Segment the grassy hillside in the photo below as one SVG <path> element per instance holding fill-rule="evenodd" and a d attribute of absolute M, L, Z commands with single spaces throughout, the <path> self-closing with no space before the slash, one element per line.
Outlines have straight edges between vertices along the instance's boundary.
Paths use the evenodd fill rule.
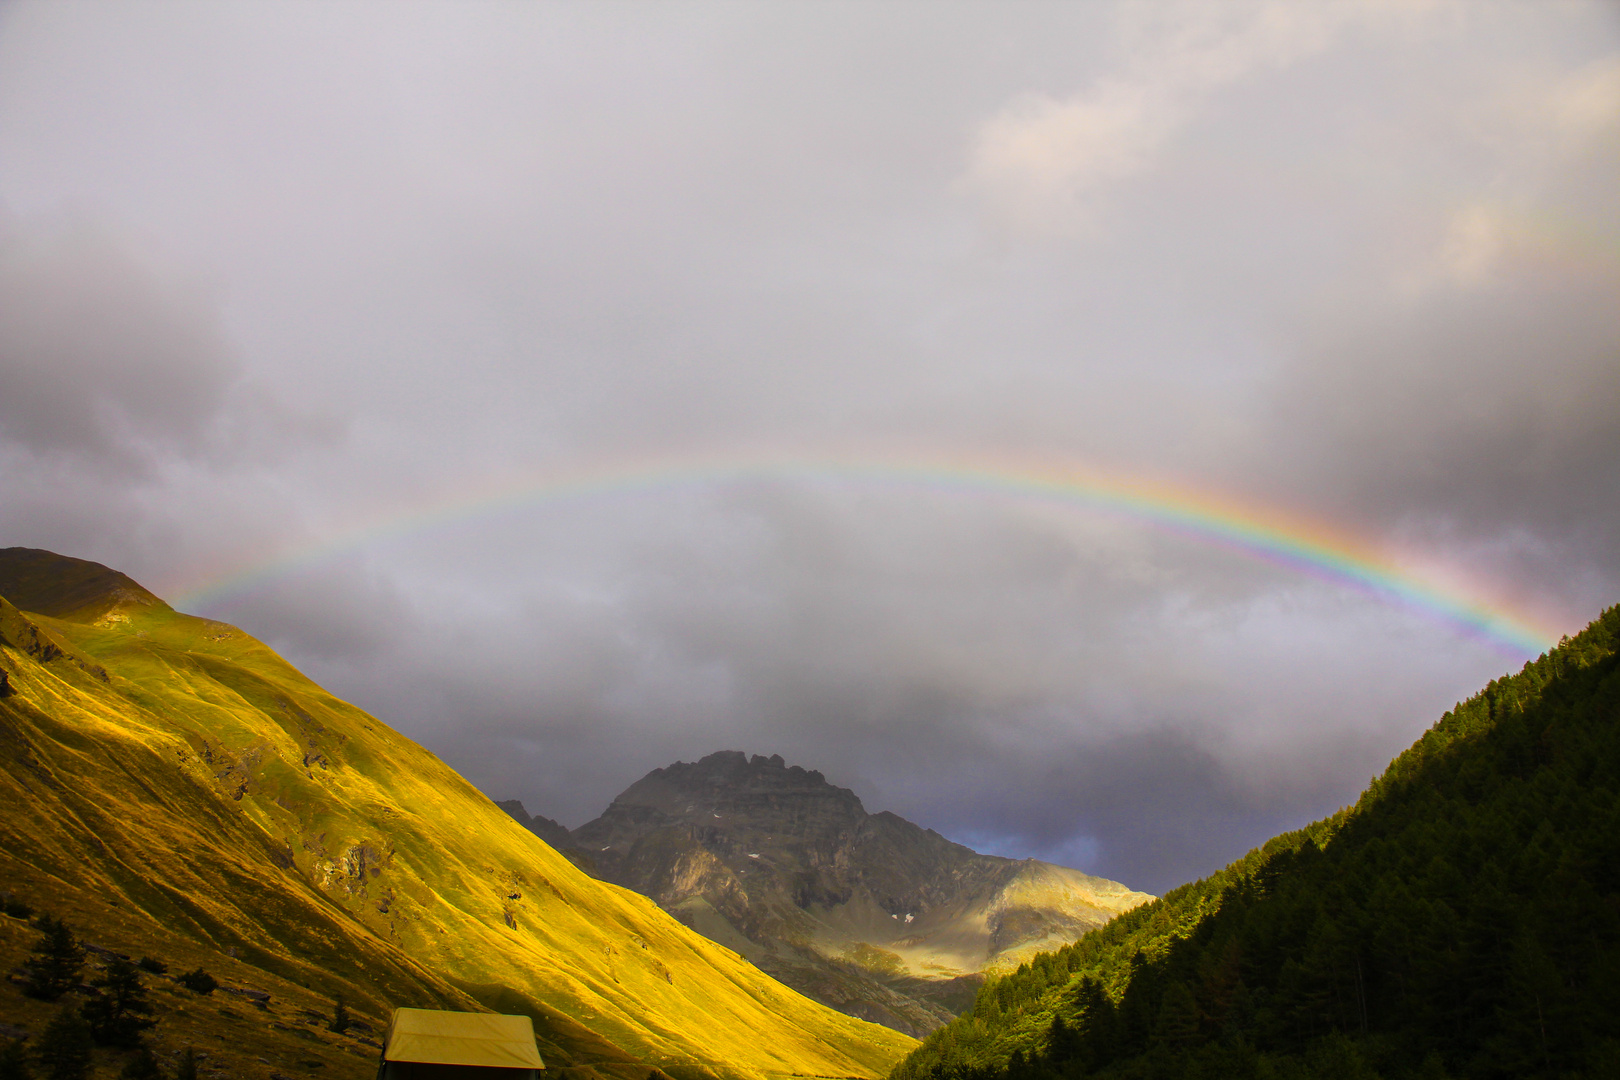
<path fill-rule="evenodd" d="M 583 875 L 420 746 L 312 684 L 266 646 L 231 626 L 178 614 L 130 580 L 100 566 L 18 548 L 0 552 L 0 612 L 0 882 L 22 902 L 62 916 L 86 939 L 109 950 L 163 958 L 174 971 L 203 965 L 228 984 L 270 992 L 269 1005 L 228 1005 L 217 995 L 165 1013 L 157 1040 L 207 1042 L 224 1073 L 246 1077 L 319 1066 L 325 1076 L 371 1076 L 376 1052 L 355 1040 L 319 1035 L 298 1017 L 327 1010 L 339 993 L 362 1019 L 379 1026 L 393 1006 L 494 1008 L 533 1014 L 548 1063 L 578 1074 L 643 1079 L 651 1066 L 675 1077 L 876 1076 L 916 1043 L 902 1035 L 827 1010 L 771 980 L 733 953 L 682 927 L 645 898 Z M 36 1030 L 45 1017 L 7 982 L 0 998 L 10 1022 Z M 0 919 L 0 948 L 14 964 L 36 933 Z"/>
<path fill-rule="evenodd" d="M 1578 636 L 1446 714 L 1344 813 L 1271 842 L 1211 878 L 1182 888 L 982 989 L 970 1015 L 930 1036 L 893 1074 L 895 1080 L 1103 1076 L 1338 1077 L 1611 1077 L 1620 1071 L 1620 775 L 1620 608 L 1614 608 Z"/>

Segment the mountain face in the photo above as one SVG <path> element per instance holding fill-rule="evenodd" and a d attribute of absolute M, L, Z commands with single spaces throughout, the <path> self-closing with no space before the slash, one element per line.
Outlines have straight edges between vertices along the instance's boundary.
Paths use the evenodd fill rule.
<path fill-rule="evenodd" d="M 517 800 L 497 801 L 497 806 L 530 831 L 537 835 L 549 845 L 560 851 L 571 848 L 573 844 L 569 830 L 557 822 L 542 816 L 531 816 L 526 810 L 522 802 Z"/>
<path fill-rule="evenodd" d="M 833 1008 L 915 1035 L 931 1031 L 964 1009 L 985 970 L 1014 967 L 1030 954 L 1070 942 L 1119 913 L 1152 898 L 1115 883 L 1047 863 L 982 855 L 887 812 L 868 814 L 857 795 L 783 759 L 728 751 L 653 771 L 617 797 L 602 815 L 571 833 L 571 857 L 600 878 L 634 889 L 704 935 L 739 952 L 784 982 Z"/>
<path fill-rule="evenodd" d="M 162 959 L 174 973 L 203 966 L 227 988 L 205 1000 L 152 975 L 161 1021 L 153 1036 L 160 1049 L 206 1048 L 214 1074 L 265 1079 L 276 1069 L 360 1080 L 376 1073 L 375 1049 L 308 1024 L 339 998 L 377 1032 L 396 1005 L 530 1014 L 548 1066 L 574 1080 L 646 1080 L 650 1073 L 679 1080 L 768 1080 L 792 1074 L 876 1078 L 915 1043 L 902 1035 L 817 1005 L 676 921 L 645 898 L 582 874 L 424 749 L 312 683 L 263 644 L 227 624 L 182 615 L 123 575 L 95 564 L 16 547 L 0 551 L 0 599 L 0 636 L 0 891 L 8 914 L 24 907 L 62 918 L 101 952 Z M 25 999 L 12 982 L 0 982 L 0 1017 L 37 1035 L 56 1007 Z M 0 964 L 16 965 L 40 935 L 17 918 L 0 916 Z"/>
<path fill-rule="evenodd" d="M 1271 841 L 1209 878 L 1180 888 L 979 992 L 970 1015 L 933 1034 L 892 1074 L 893 1080 L 1046 1080 L 1059 1077 L 1409 1077 L 1490 1080 L 1620 1076 L 1620 678 L 1620 607 L 1614 607 L 1580 634 L 1451 710 L 1389 767 L 1350 809 Z"/>

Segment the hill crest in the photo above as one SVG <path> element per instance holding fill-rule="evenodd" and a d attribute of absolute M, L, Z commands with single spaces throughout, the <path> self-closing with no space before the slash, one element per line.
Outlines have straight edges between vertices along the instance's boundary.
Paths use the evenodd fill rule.
<path fill-rule="evenodd" d="M 11 547 L 0 549 L 0 593 L 18 609 L 72 622 L 91 623 L 121 614 L 130 608 L 172 611 L 169 605 L 126 575 L 96 562 L 59 555 L 42 549 Z"/>

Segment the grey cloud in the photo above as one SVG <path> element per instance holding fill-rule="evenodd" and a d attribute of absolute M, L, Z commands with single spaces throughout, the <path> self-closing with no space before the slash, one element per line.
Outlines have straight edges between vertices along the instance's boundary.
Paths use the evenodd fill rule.
<path fill-rule="evenodd" d="M 1064 856 L 1090 857 L 1080 868 L 1160 895 L 1194 875 L 1205 874 L 1292 824 L 1300 808 L 1246 788 L 1198 739 L 1169 727 L 1130 734 L 1084 746 L 1052 746 L 1046 754 L 1020 763 L 1021 767 L 970 781 L 954 803 L 923 803 L 935 829 L 999 853 L 1063 860 Z M 1338 791 L 1316 792 L 1318 814 L 1353 796 L 1353 787 L 1341 784 Z"/>
<path fill-rule="evenodd" d="M 212 610 L 217 617 L 253 627 L 255 635 L 274 647 L 287 647 L 317 655 L 321 674 L 376 658 L 396 648 L 401 639 L 421 631 L 420 613 L 392 580 L 369 569 L 361 559 L 351 557 L 325 563 L 305 573 L 289 577 L 232 602 L 217 603 Z"/>
<path fill-rule="evenodd" d="M 247 379 L 224 322 L 225 299 L 217 289 L 163 267 L 133 243 L 86 219 L 50 222 L 12 217 L 0 225 L 0 435 L 44 455 L 64 455 L 124 476 L 151 475 L 167 458 L 204 456 L 265 464 L 299 447 L 341 442 L 345 424 L 328 411 L 293 408 L 262 384 Z"/>
<path fill-rule="evenodd" d="M 1552 526 L 1607 510 L 1605 498 L 1616 478 L 1611 465 L 1620 455 L 1620 315 L 1602 281 L 1588 287 L 1555 280 L 1471 291 L 1405 310 L 1390 311 L 1388 320 L 1364 320 L 1352 331 L 1316 344 L 1286 386 L 1279 407 L 1286 423 L 1297 426 L 1299 443 L 1313 448 L 1316 468 L 1328 467 L 1365 501 L 1400 513 L 1437 505 L 1482 527 L 1529 500 Z"/>
<path fill-rule="evenodd" d="M 240 371 L 217 321 L 217 303 L 196 287 L 164 280 L 103 231 L 83 224 L 45 230 L 25 228 L 12 221 L 0 234 L 0 357 L 4 366 L 4 392 L 0 394 L 0 432 L 42 452 L 79 455 L 102 464 L 129 469 L 149 458 L 153 448 L 195 449 Z"/>
<path fill-rule="evenodd" d="M 1272 473 L 1293 499 L 1345 520 L 1377 521 L 1416 552 L 1445 552 L 1452 561 L 1503 584 L 1498 595 L 1534 605 L 1582 606 L 1581 597 L 1613 596 L 1620 578 L 1608 557 L 1620 540 L 1620 328 L 1611 279 L 1585 284 L 1532 272 L 1483 287 L 1451 291 L 1407 305 L 1389 305 L 1347 327 L 1339 317 L 1304 350 L 1300 363 L 1279 385 L 1273 429 L 1295 447 L 1295 455 Z"/>

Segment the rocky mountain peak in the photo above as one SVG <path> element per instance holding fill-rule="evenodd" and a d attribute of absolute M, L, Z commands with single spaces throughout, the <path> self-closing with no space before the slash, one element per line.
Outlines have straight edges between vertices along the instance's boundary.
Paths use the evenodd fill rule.
<path fill-rule="evenodd" d="M 651 772 L 645 780 L 658 778 L 666 783 L 696 792 L 710 789 L 803 791 L 825 788 L 854 798 L 853 793 L 830 785 L 821 772 L 796 765 L 788 766 L 780 753 L 765 757 L 757 754 L 750 757 L 742 751 L 728 750 L 709 754 L 695 763 L 678 762 Z"/>
<path fill-rule="evenodd" d="M 651 772 L 622 792 L 599 820 L 581 828 L 583 842 L 591 840 L 602 830 L 597 826 L 627 815 L 642 820 L 649 809 L 666 821 L 725 822 L 732 828 L 745 824 L 764 826 L 785 817 L 803 825 L 806 814 L 840 816 L 853 825 L 867 816 L 860 800 L 852 791 L 829 784 L 821 772 L 787 764 L 780 755 L 749 757 L 741 751 L 722 751 L 705 756 L 695 763 L 678 762 Z"/>
<path fill-rule="evenodd" d="M 914 1034 L 924 1034 L 966 1005 L 985 968 L 1018 962 L 1034 950 L 1064 943 L 1148 897 L 1068 868 L 979 854 L 886 810 L 870 815 L 855 792 L 832 784 L 817 770 L 787 764 L 780 755 L 763 756 L 728 750 L 653 770 L 618 796 L 601 816 L 572 832 L 569 856 L 592 874 L 645 894 L 693 928 L 734 949 L 802 992 L 842 1010 Z"/>

